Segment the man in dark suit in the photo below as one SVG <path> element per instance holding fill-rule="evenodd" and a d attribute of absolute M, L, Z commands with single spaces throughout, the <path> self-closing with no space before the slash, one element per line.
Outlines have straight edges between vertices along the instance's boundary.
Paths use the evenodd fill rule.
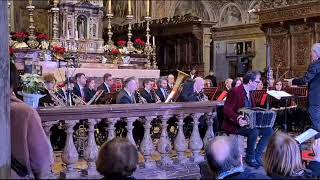
<path fill-rule="evenodd" d="M 169 74 L 167 78 L 168 80 L 168 85 L 167 89 L 172 90 L 175 83 L 175 79 L 173 74 Z"/>
<path fill-rule="evenodd" d="M 197 72 L 195 68 L 193 67 L 191 71 L 190 70 L 190 74 L 189 74 L 191 79 L 195 79 L 197 76 L 196 72 L 197 74 Z"/>
<path fill-rule="evenodd" d="M 105 75 L 104 73 L 103 80 L 104 82 L 96 89 L 100 90 L 104 90 L 104 92 L 109 93 L 111 92 L 111 89 L 114 82 L 111 74 L 107 73 Z"/>
<path fill-rule="evenodd" d="M 211 80 L 212 84 L 212 87 L 217 87 L 217 83 L 216 78 L 214 75 L 214 74 L 213 70 L 210 70 L 209 73 L 209 75 L 204 78 L 207 79 Z"/>
<path fill-rule="evenodd" d="M 246 156 L 246 161 L 248 165 L 257 168 L 262 166 L 262 155 L 269 140 L 269 139 L 273 132 L 272 128 L 257 128 L 251 129 L 244 127 L 248 125 L 248 121 L 238 111 L 239 109 L 244 107 L 249 108 L 254 107 L 254 101 L 250 97 L 250 91 L 255 90 L 260 81 L 261 74 L 258 72 L 253 71 L 246 74 L 243 79 L 243 84 L 239 86 L 232 89 L 228 94 L 226 101 L 224 105 L 224 113 L 226 117 L 223 121 L 222 128 L 228 133 L 233 134 L 237 134 L 248 137 L 247 143 Z M 262 136 L 256 148 L 255 147 L 258 135 Z"/>
<path fill-rule="evenodd" d="M 78 96 L 82 98 L 84 101 L 86 97 L 85 96 L 86 92 L 85 94 L 85 87 L 87 78 L 86 77 L 84 73 L 78 73 L 75 75 L 75 79 L 76 83 L 73 88 L 73 93 Z"/>
<path fill-rule="evenodd" d="M 118 104 L 136 104 L 135 93 L 138 88 L 137 83 L 134 77 L 128 77 L 124 82 L 124 89 L 120 90 L 119 94 L 117 95 L 116 102 Z"/>
<path fill-rule="evenodd" d="M 303 77 L 299 79 L 288 79 L 289 85 L 289 86 L 294 85 L 304 85 L 308 84 L 309 107 L 308 110 L 313 126 L 312 128 L 313 128 L 319 132 L 320 132 L 320 79 L 320 43 L 317 43 L 312 46 L 311 51 L 311 63 L 307 71 Z M 320 138 L 320 133 L 318 133 L 315 137 L 316 139 Z"/>
<path fill-rule="evenodd" d="M 167 79 L 163 78 L 161 78 L 157 81 L 158 87 L 158 88 L 156 92 L 156 93 L 160 99 L 162 101 L 160 102 L 165 102 L 165 101 L 167 98 L 169 94 L 167 87 L 168 86 L 167 83 Z"/>
<path fill-rule="evenodd" d="M 201 97 L 202 95 L 205 96 L 203 93 L 203 90 L 205 82 L 202 77 L 198 77 L 193 80 L 194 79 L 187 79 L 184 84 L 181 92 L 179 98 L 180 101 L 185 102 L 192 102 L 201 101 L 206 97 Z"/>
<path fill-rule="evenodd" d="M 160 101 L 162 100 L 158 101 L 155 95 L 155 93 L 153 89 L 153 85 L 154 81 L 153 83 L 150 79 L 145 79 L 143 82 L 144 89 L 141 91 L 140 92 L 141 96 L 149 103 L 154 103 L 158 102 L 156 103 L 162 102 Z"/>

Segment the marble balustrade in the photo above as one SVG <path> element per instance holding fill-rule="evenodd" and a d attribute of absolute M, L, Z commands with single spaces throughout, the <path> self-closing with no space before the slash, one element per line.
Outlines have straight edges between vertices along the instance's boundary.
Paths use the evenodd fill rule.
<path fill-rule="evenodd" d="M 91 177 L 98 176 L 95 165 L 99 147 L 98 146 L 95 139 L 95 125 L 103 119 L 109 125 L 106 129 L 107 133 L 107 137 L 106 142 L 116 137 L 115 126 L 116 122 L 125 120 L 127 124 L 126 127 L 127 132 L 126 137 L 129 141 L 136 145 L 133 135 L 133 124 L 137 119 L 143 123 L 144 133 L 141 143 L 137 146 L 140 153 L 144 158 L 144 162 L 141 168 L 155 168 L 158 166 L 166 166 L 175 163 L 181 164 L 186 163 L 196 163 L 204 160 L 201 150 L 208 141 L 214 137 L 212 126 L 214 120 L 216 116 L 215 110 L 217 105 L 222 102 L 209 101 L 207 102 L 179 103 L 159 104 L 127 104 L 121 105 L 117 104 L 111 105 L 97 105 L 77 107 L 55 107 L 39 108 L 38 111 L 41 117 L 43 126 L 48 138 L 50 138 L 50 128 L 60 120 L 65 120 L 65 131 L 67 135 L 65 146 L 62 152 L 61 158 L 66 167 L 59 175 L 62 178 L 76 178 L 80 176 L 84 176 Z M 73 136 L 74 131 L 74 127 L 79 120 L 85 120 L 88 125 L 87 132 L 87 140 L 85 144 L 83 156 L 87 164 L 87 168 L 80 171 L 74 167 L 79 159 L 79 153 L 76 148 Z M 178 132 L 172 145 L 169 139 L 167 129 L 167 121 L 174 115 L 178 120 Z M 161 119 L 161 136 L 154 144 L 150 134 L 151 122 L 156 118 Z M 193 120 L 193 124 L 192 133 L 190 139 L 186 139 L 183 131 L 184 117 L 191 116 Z M 201 139 L 198 128 L 199 120 L 200 117 L 204 118 L 208 126 L 205 137 Z M 156 150 L 161 157 L 157 163 L 152 156 Z M 186 151 L 193 152 L 191 157 L 186 156 Z M 172 152 L 176 152 L 177 158 L 172 157 Z"/>

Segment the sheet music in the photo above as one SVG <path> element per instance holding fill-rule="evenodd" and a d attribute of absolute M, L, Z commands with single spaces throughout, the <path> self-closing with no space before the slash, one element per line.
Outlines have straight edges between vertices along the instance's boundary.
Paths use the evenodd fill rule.
<path fill-rule="evenodd" d="M 273 97 L 279 100 L 283 97 L 291 97 L 292 95 L 284 91 L 269 90 L 268 92 L 267 90 L 267 94 L 268 94 Z"/>
<path fill-rule="evenodd" d="M 295 140 L 297 140 L 300 144 L 306 141 L 311 138 L 317 134 L 319 133 L 315 130 L 310 128 L 311 129 L 309 129 L 295 138 Z"/>

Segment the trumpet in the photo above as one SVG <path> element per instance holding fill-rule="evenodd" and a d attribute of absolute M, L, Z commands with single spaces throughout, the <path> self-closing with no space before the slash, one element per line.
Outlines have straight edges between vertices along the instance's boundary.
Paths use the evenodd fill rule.
<path fill-rule="evenodd" d="M 82 98 L 73 93 L 72 92 L 72 97 L 74 101 L 75 105 L 87 105 L 87 103 L 85 101 L 84 102 Z"/>
<path fill-rule="evenodd" d="M 52 99 L 53 100 L 55 105 L 60 106 L 67 106 L 65 102 L 67 102 L 65 98 L 58 93 L 50 93 L 50 95 Z"/>
<path fill-rule="evenodd" d="M 156 93 L 154 90 L 152 92 L 156 100 L 155 102 L 157 103 L 158 102 L 162 102 L 160 98 Z"/>
<path fill-rule="evenodd" d="M 143 103 L 142 104 L 148 103 L 146 99 L 143 97 L 141 95 L 138 89 L 136 92 L 138 97 L 139 103 Z"/>

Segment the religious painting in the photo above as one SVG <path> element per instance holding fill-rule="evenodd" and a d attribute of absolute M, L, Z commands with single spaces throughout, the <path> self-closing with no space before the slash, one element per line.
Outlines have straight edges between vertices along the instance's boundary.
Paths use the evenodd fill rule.
<path fill-rule="evenodd" d="M 209 15 L 202 2 L 200 1 L 179 1 L 175 10 L 174 16 L 178 16 L 176 15 L 182 16 L 186 14 L 190 14 L 193 16 L 195 16 L 207 21 L 211 19 L 210 18 Z"/>
<path fill-rule="evenodd" d="M 234 25 L 241 24 L 242 20 L 241 13 L 239 9 L 235 6 L 231 5 L 226 8 L 225 9 L 222 13 L 221 18 L 221 25 Z"/>

